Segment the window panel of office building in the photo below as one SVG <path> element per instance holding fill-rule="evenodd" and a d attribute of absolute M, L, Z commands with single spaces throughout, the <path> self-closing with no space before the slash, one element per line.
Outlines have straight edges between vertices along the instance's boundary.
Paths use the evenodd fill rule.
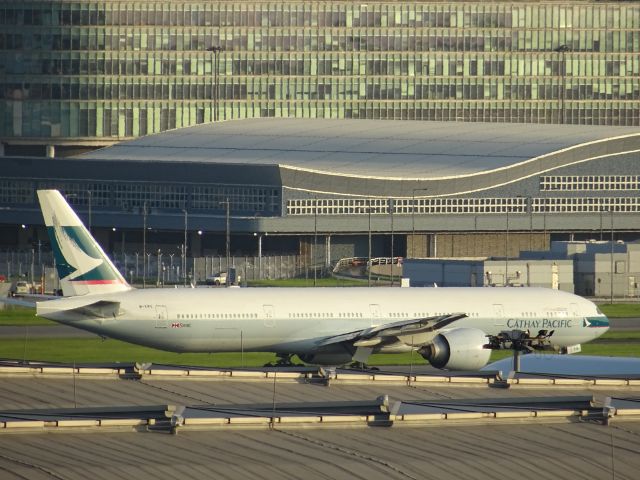
<path fill-rule="evenodd" d="M 281 196 L 280 189 L 266 186 L 242 185 L 206 185 L 154 184 L 134 182 L 111 182 L 52 180 L 30 180 L 18 181 L 0 178 L 0 202 L 4 204 L 34 204 L 36 200 L 36 189 L 59 189 L 70 204 L 74 206 L 101 208 L 108 210 L 135 212 L 142 211 L 145 205 L 148 209 L 171 210 L 181 211 L 185 208 L 190 210 L 224 212 L 228 200 L 230 212 L 264 216 L 280 215 Z"/>
<path fill-rule="evenodd" d="M 228 2 L 206 1 L 27 1 L 0 3 L 0 134 L 4 137 L 102 138 L 117 140 L 220 119 L 278 116 L 629 125 L 640 125 L 640 3 L 634 2 L 401 2 L 368 4 L 360 2 Z"/>
<path fill-rule="evenodd" d="M 471 214 L 476 215 L 513 213 L 518 214 L 555 213 L 595 213 L 608 211 L 640 213 L 640 199 L 635 197 L 563 197 L 547 198 L 509 197 L 499 198 L 447 197 L 419 199 L 406 198 L 396 199 L 356 199 L 352 198 L 332 199 L 292 199 L 287 201 L 286 215 L 379 215 L 383 214 L 406 215 L 429 214 Z"/>
<path fill-rule="evenodd" d="M 599 191 L 622 190 L 640 190 L 640 176 L 636 175 L 592 175 L 588 176 L 544 176 L 540 177 L 540 191 L 588 191 L 592 190 Z"/>

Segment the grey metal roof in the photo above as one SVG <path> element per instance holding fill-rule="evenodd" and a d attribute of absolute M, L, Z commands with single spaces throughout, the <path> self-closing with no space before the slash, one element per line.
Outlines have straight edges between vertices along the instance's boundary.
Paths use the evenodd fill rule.
<path fill-rule="evenodd" d="M 636 127 L 618 127 L 571 125 L 547 125 L 377 120 L 288 119 L 267 118 L 229 121 L 183 128 L 139 138 L 85 154 L 82 158 L 113 160 L 208 162 L 224 164 L 278 165 L 282 168 L 337 175 L 373 178 L 402 179 L 434 179 L 470 175 L 504 168 L 571 147 L 618 137 L 640 136 L 640 129 Z"/>

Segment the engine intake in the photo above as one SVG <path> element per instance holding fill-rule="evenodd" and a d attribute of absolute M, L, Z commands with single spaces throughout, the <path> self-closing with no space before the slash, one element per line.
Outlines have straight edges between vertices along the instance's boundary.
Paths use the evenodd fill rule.
<path fill-rule="evenodd" d="M 487 342 L 486 334 L 481 330 L 473 328 L 457 328 L 439 334 L 434 338 L 432 342 L 422 347 L 417 351 L 436 368 L 451 370 L 478 370 L 488 363 L 491 355 L 491 350 L 485 349 L 484 346 Z"/>

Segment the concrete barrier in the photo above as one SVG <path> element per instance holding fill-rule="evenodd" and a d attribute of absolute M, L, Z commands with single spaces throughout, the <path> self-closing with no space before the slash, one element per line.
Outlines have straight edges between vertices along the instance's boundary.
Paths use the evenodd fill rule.
<path fill-rule="evenodd" d="M 290 417 L 278 417 L 278 423 L 285 424 L 308 423 L 319 423 L 323 420 L 321 416 L 294 416 Z"/>
<path fill-rule="evenodd" d="M 409 377 L 405 375 L 387 375 L 377 374 L 379 375 L 374 375 L 372 376 L 374 381 L 379 382 L 401 382 L 405 383 L 409 381 Z"/>
<path fill-rule="evenodd" d="M 227 370 L 188 370 L 188 376 L 193 377 L 227 377 L 231 376 L 231 371 Z"/>
<path fill-rule="evenodd" d="M 183 425 L 187 426 L 198 425 L 209 425 L 218 426 L 225 425 L 229 423 L 229 418 L 214 417 L 216 418 L 185 418 Z"/>
<path fill-rule="evenodd" d="M 556 417 L 572 417 L 581 415 L 581 411 L 569 410 L 552 410 L 548 411 L 544 410 L 536 410 L 535 413 L 536 417 L 543 418 Z"/>
<path fill-rule="evenodd" d="M 232 370 L 234 371 L 231 371 L 231 377 L 248 378 L 266 378 L 266 372 L 258 371 L 257 371 Z"/>
<path fill-rule="evenodd" d="M 494 416 L 494 413 L 480 412 L 449 412 L 444 414 L 447 420 L 466 420 L 477 419 L 490 418 Z"/>
<path fill-rule="evenodd" d="M 322 416 L 321 423 L 362 423 L 367 422 L 367 416 L 353 415 L 329 415 L 325 416 Z"/>
<path fill-rule="evenodd" d="M 508 384 L 527 385 L 533 386 L 536 385 L 553 385 L 553 379 L 549 378 L 522 378 L 518 379 L 514 378 L 515 379 L 507 379 Z"/>
<path fill-rule="evenodd" d="M 625 379 L 595 379 L 594 383 L 596 387 L 597 386 L 609 386 L 607 387 L 616 386 L 627 386 L 629 382 Z"/>
<path fill-rule="evenodd" d="M 45 422 L 40 420 L 22 421 L 15 421 L 11 420 L 5 422 L 5 429 L 41 429 L 45 427 Z"/>
<path fill-rule="evenodd" d="M 41 373 L 44 374 L 55 374 L 57 375 L 62 374 L 71 375 L 77 372 L 75 370 L 73 367 L 42 367 L 41 369 Z"/>
<path fill-rule="evenodd" d="M 495 411 L 495 418 L 527 418 L 534 417 L 535 413 L 532 411 Z"/>
<path fill-rule="evenodd" d="M 144 370 L 142 375 L 163 376 L 188 376 L 188 370 L 181 370 L 175 369 L 177 370 L 165 369 L 153 369 L 151 370 Z"/>
<path fill-rule="evenodd" d="M 445 415 L 441 413 L 419 413 L 415 414 L 410 414 L 396 415 L 395 420 L 412 422 L 410 421 L 436 421 L 445 419 Z"/>
<path fill-rule="evenodd" d="M 68 420 L 59 420 L 55 422 L 57 427 L 94 427 L 100 425 L 100 421 L 93 419 L 72 419 Z"/>
<path fill-rule="evenodd" d="M 230 425 L 251 425 L 255 424 L 264 425 L 271 423 L 271 417 L 253 417 L 248 416 L 244 417 L 232 417 L 227 420 Z"/>
<path fill-rule="evenodd" d="M 100 427 L 124 426 L 142 426 L 148 424 L 148 419 L 100 419 Z"/>
<path fill-rule="evenodd" d="M 418 382 L 431 383 L 448 383 L 450 377 L 444 376 L 436 376 L 420 375 L 416 375 L 412 381 Z"/>
<path fill-rule="evenodd" d="M 482 384 L 486 384 L 490 383 L 488 378 L 480 377 L 455 377 L 451 376 L 453 377 L 449 377 L 449 382 L 452 383 L 463 383 Z"/>

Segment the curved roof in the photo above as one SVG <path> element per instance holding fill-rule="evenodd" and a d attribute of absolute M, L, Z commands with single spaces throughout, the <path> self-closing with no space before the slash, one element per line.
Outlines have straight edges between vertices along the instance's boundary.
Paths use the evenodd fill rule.
<path fill-rule="evenodd" d="M 266 118 L 238 120 L 207 124 L 173 130 L 124 142 L 85 154 L 83 158 L 163 162 L 161 161 L 278 166 L 283 169 L 326 175 L 389 180 L 430 180 L 458 178 L 481 173 L 485 174 L 522 164 L 540 157 L 559 153 L 567 149 L 605 140 L 640 137 L 640 129 L 636 127 L 614 127 L 602 126 L 441 122 L 423 121 L 303 119 Z"/>

